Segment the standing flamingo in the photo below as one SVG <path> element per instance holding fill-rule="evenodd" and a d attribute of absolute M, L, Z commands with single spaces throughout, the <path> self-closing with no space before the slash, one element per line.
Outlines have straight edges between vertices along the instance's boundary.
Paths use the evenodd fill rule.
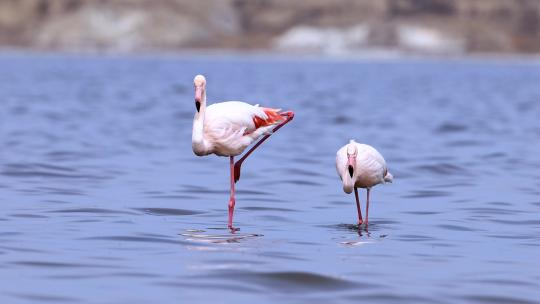
<path fill-rule="evenodd" d="M 336 156 L 336 169 L 342 181 L 344 192 L 350 194 L 354 189 L 358 214 L 359 227 L 363 222 L 357 188 L 367 188 L 366 211 L 366 216 L 365 225 L 368 226 L 368 218 L 370 191 L 371 187 L 381 183 L 392 182 L 394 177 L 388 172 L 385 160 L 379 152 L 369 145 L 357 143 L 352 139 L 348 144 L 339 149 Z"/>
<path fill-rule="evenodd" d="M 239 101 L 227 101 L 206 106 L 206 78 L 202 75 L 197 75 L 194 79 L 196 113 L 194 117 L 192 136 L 192 147 L 195 154 L 199 156 L 214 154 L 221 156 L 230 156 L 230 198 L 228 206 L 228 226 L 233 232 L 237 230 L 233 226 L 233 217 L 235 202 L 235 184 L 240 178 L 240 173 L 242 162 L 274 132 L 293 119 L 294 115 L 293 111 L 282 112 L 278 109 L 255 106 Z M 235 163 L 234 156 L 240 155 L 247 147 L 262 136 L 264 136 Z"/>

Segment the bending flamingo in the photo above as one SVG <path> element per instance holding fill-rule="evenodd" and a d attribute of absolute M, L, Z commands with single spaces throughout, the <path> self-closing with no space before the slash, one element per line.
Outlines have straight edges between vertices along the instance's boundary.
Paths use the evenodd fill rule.
<path fill-rule="evenodd" d="M 230 198 L 228 206 L 228 227 L 233 231 L 238 230 L 233 227 L 233 216 L 235 204 L 235 183 L 239 180 L 241 167 L 244 160 L 274 132 L 293 119 L 294 115 L 293 111 L 282 112 L 278 109 L 267 108 L 238 101 L 230 101 L 206 105 L 206 78 L 202 75 L 197 75 L 194 79 L 196 111 L 193 124 L 192 139 L 192 147 L 195 154 L 199 156 L 214 154 L 221 156 L 230 156 Z M 240 155 L 247 147 L 262 136 L 264 136 L 235 163 L 234 156 Z"/>
<path fill-rule="evenodd" d="M 352 139 L 348 144 L 339 149 L 336 156 L 336 169 L 342 181 L 344 192 L 350 194 L 354 189 L 358 214 L 359 227 L 363 222 L 357 188 L 367 188 L 366 209 L 366 214 L 365 225 L 368 226 L 368 217 L 369 207 L 370 189 L 377 184 L 389 182 L 393 182 L 393 176 L 388 172 L 385 160 L 379 152 L 369 145 L 357 143 Z"/>

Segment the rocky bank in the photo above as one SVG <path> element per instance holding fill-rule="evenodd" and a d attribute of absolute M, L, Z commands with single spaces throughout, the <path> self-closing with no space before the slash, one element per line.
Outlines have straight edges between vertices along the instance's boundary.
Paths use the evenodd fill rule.
<path fill-rule="evenodd" d="M 374 50 L 397 50 L 405 52 L 445 54 L 484 53 L 540 53 L 540 1 L 536 0 L 313 0 L 306 1 L 266 0 L 64 0 L 0 0 L 0 47 L 47 50 L 135 52 L 142 51 L 216 48 L 311 53 L 353 53 Z"/>

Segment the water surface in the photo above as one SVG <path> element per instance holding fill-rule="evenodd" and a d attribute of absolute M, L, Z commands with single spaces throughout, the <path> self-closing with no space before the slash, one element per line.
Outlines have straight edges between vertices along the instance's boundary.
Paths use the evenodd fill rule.
<path fill-rule="evenodd" d="M 385 60 L 298 60 L 228 57 L 108 57 L 60 55 L 6 55 L 0 55 L 0 225 L 0 302 L 161 303 L 205 302 L 222 303 L 275 303 L 343 303 L 365 301 L 376 303 L 536 303 L 540 300 L 540 148 L 537 142 L 540 135 L 540 66 L 529 62 Z M 195 157 L 191 150 L 191 126 L 194 109 L 192 79 L 198 72 L 207 75 L 209 102 L 237 99 L 297 112 L 294 120 L 274 135 L 245 163 L 239 184 L 235 222 L 241 230 L 233 236 L 226 230 L 228 191 L 228 159 L 217 157 Z M 372 193 L 369 232 L 354 228 L 356 213 L 353 195 L 344 194 L 334 168 L 334 153 L 351 138 L 375 146 L 385 157 L 396 183 L 376 187 Z"/>

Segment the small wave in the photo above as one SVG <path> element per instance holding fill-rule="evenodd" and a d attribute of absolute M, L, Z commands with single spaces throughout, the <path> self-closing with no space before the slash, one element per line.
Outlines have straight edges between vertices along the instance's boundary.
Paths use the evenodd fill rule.
<path fill-rule="evenodd" d="M 335 291 L 362 287 L 367 288 L 375 287 L 377 285 L 365 283 L 358 283 L 341 278 L 312 272 L 298 271 L 255 272 L 246 272 L 235 271 L 231 272 L 224 272 L 220 274 L 214 274 L 215 277 L 233 277 L 250 285 L 255 285 L 264 289 L 288 293 L 302 293 L 308 291 L 314 292 L 329 291 Z"/>
<path fill-rule="evenodd" d="M 448 122 L 447 122 L 440 124 L 435 130 L 435 132 L 441 134 L 454 133 L 458 133 L 466 131 L 468 128 L 467 126 L 460 124 Z"/>
<path fill-rule="evenodd" d="M 138 236 L 99 236 L 95 237 L 90 237 L 80 239 L 82 240 L 96 240 L 122 242 L 134 242 L 153 243 L 176 244 L 174 245 L 181 244 L 187 244 L 187 243 L 179 240 L 162 237 Z"/>
<path fill-rule="evenodd" d="M 95 208 L 71 208 L 69 209 L 62 209 L 50 211 L 48 212 L 55 213 L 85 213 L 104 214 L 136 214 L 131 212 L 126 211 L 122 211 L 109 209 Z"/>
<path fill-rule="evenodd" d="M 445 197 L 453 195 L 452 194 L 452 193 L 447 191 L 431 190 L 417 190 L 410 194 L 401 196 L 404 198 L 426 198 L 441 197 Z"/>
<path fill-rule="evenodd" d="M 47 294 L 25 293 L 7 293 L 7 294 L 16 298 L 22 299 L 34 302 L 40 302 L 38 303 L 47 302 L 56 303 L 63 302 L 74 303 L 78 303 L 82 302 L 81 299 L 70 297 L 54 295 Z"/>
<path fill-rule="evenodd" d="M 135 208 L 132 210 L 136 210 L 152 215 L 174 216 L 192 215 L 203 214 L 204 212 L 183 209 L 167 208 Z"/>
<path fill-rule="evenodd" d="M 180 234 L 181 236 L 186 237 L 186 240 L 204 243 L 212 243 L 216 244 L 227 243 L 239 243 L 240 241 L 252 238 L 262 237 L 262 234 L 252 234 L 238 233 L 212 234 L 208 233 L 204 230 L 188 230 L 184 233 Z"/>

